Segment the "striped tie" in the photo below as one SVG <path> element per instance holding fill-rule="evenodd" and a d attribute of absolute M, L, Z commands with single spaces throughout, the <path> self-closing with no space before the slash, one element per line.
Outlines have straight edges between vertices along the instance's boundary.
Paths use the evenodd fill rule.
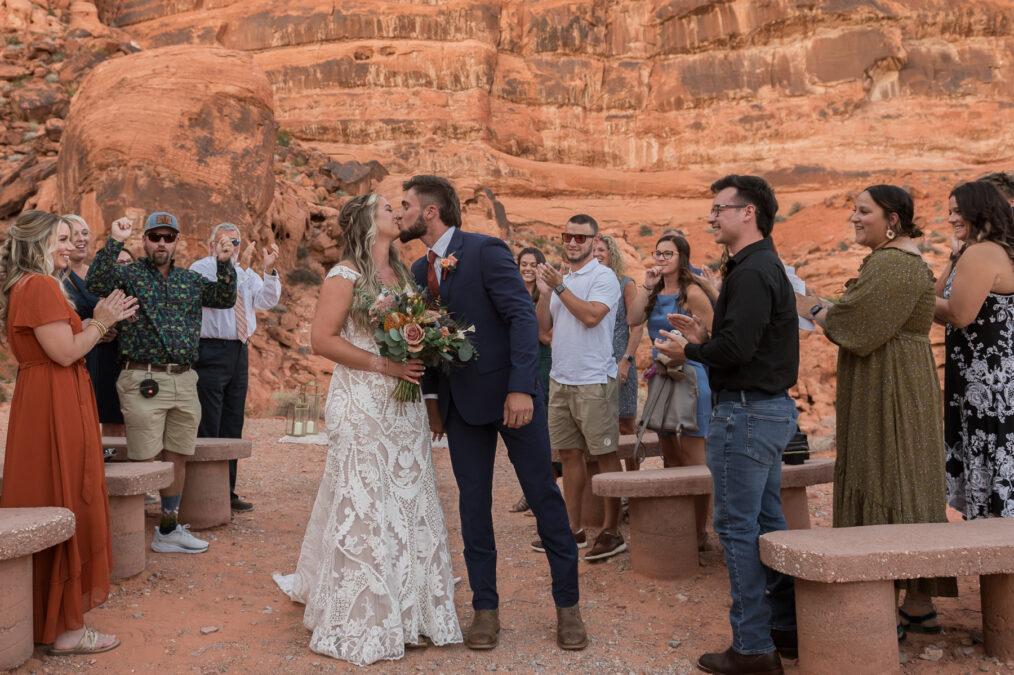
<path fill-rule="evenodd" d="M 243 300 L 243 294 L 237 285 L 236 302 L 234 306 L 237 339 L 242 343 L 246 344 L 248 337 L 248 329 L 246 311 Z"/>

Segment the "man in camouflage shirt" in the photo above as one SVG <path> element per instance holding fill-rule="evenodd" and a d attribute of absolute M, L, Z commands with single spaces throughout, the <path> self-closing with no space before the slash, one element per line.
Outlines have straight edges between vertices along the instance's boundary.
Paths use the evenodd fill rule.
<path fill-rule="evenodd" d="M 116 265 L 116 259 L 133 228 L 129 218 L 120 218 L 111 225 L 111 236 L 96 254 L 85 279 L 89 292 L 104 297 L 118 287 L 138 299 L 137 321 L 119 326 L 120 357 L 123 368 L 116 382 L 125 423 L 129 459 L 146 462 L 159 457 L 174 464 L 173 484 L 161 491 L 162 518 L 151 545 L 153 552 L 201 553 L 208 549 L 208 543 L 191 535 L 187 525 L 178 524 L 178 511 L 184 484 L 187 456 L 193 455 L 201 410 L 196 389 L 197 375 L 190 366 L 197 358 L 203 306 L 222 309 L 234 307 L 236 295 L 236 274 L 231 262 L 233 248 L 229 238 L 217 243 L 217 280 L 211 281 L 198 273 L 173 265 L 179 230 L 177 219 L 169 213 L 152 213 L 145 222 L 143 243 L 146 256 L 129 265 Z"/>

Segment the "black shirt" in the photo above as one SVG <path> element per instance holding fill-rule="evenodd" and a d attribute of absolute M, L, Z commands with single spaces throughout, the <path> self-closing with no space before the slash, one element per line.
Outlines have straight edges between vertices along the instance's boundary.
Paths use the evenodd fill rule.
<path fill-rule="evenodd" d="M 797 379 L 799 358 L 798 323 L 794 291 L 769 237 L 745 247 L 728 261 L 726 275 L 715 308 L 711 340 L 703 344 L 686 344 L 685 351 L 688 359 L 701 362 L 709 367 L 709 379 L 712 390 L 743 390 L 777 394 L 794 385 Z"/>

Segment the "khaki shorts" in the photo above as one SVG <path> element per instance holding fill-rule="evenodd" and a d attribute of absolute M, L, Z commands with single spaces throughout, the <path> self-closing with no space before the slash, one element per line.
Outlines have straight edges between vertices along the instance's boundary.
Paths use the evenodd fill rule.
<path fill-rule="evenodd" d="M 619 434 L 618 421 L 618 384 L 616 378 L 608 378 L 607 384 L 563 385 L 550 378 L 548 421 L 551 445 L 554 451 L 562 449 L 584 449 L 592 456 L 603 455 L 617 451 Z"/>
<path fill-rule="evenodd" d="M 187 456 L 194 454 L 198 426 L 201 418 L 201 410 L 196 387 L 198 376 L 193 369 L 180 373 L 151 372 L 150 377 L 158 383 L 159 391 L 153 398 L 145 398 L 140 393 L 138 385 L 150 375 L 145 371 L 123 369 L 118 377 L 116 384 L 125 424 L 129 460 L 144 461 L 151 459 L 164 450 Z"/>

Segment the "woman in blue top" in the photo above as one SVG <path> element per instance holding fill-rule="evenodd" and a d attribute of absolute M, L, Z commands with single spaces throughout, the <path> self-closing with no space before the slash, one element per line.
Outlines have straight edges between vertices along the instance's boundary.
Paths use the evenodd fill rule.
<path fill-rule="evenodd" d="M 706 293 L 692 273 L 689 265 L 690 247 L 686 239 L 674 234 L 666 234 L 659 239 L 653 252 L 654 266 L 645 272 L 645 283 L 638 290 L 636 306 L 639 311 L 632 312 L 628 320 L 631 324 L 647 320 L 647 327 L 653 344 L 661 330 L 672 331 L 667 315 L 672 314 L 690 315 L 699 319 L 710 333 L 713 315 L 712 305 Z M 696 370 L 698 390 L 697 411 L 698 432 L 685 432 L 679 436 L 666 432 L 659 432 L 660 449 L 667 466 L 705 465 L 705 444 L 711 411 L 711 393 L 706 370 L 700 362 L 686 361 Z M 703 549 L 707 541 L 706 522 L 710 507 L 710 495 L 703 495 L 695 498 L 696 523 L 699 549 Z"/>

